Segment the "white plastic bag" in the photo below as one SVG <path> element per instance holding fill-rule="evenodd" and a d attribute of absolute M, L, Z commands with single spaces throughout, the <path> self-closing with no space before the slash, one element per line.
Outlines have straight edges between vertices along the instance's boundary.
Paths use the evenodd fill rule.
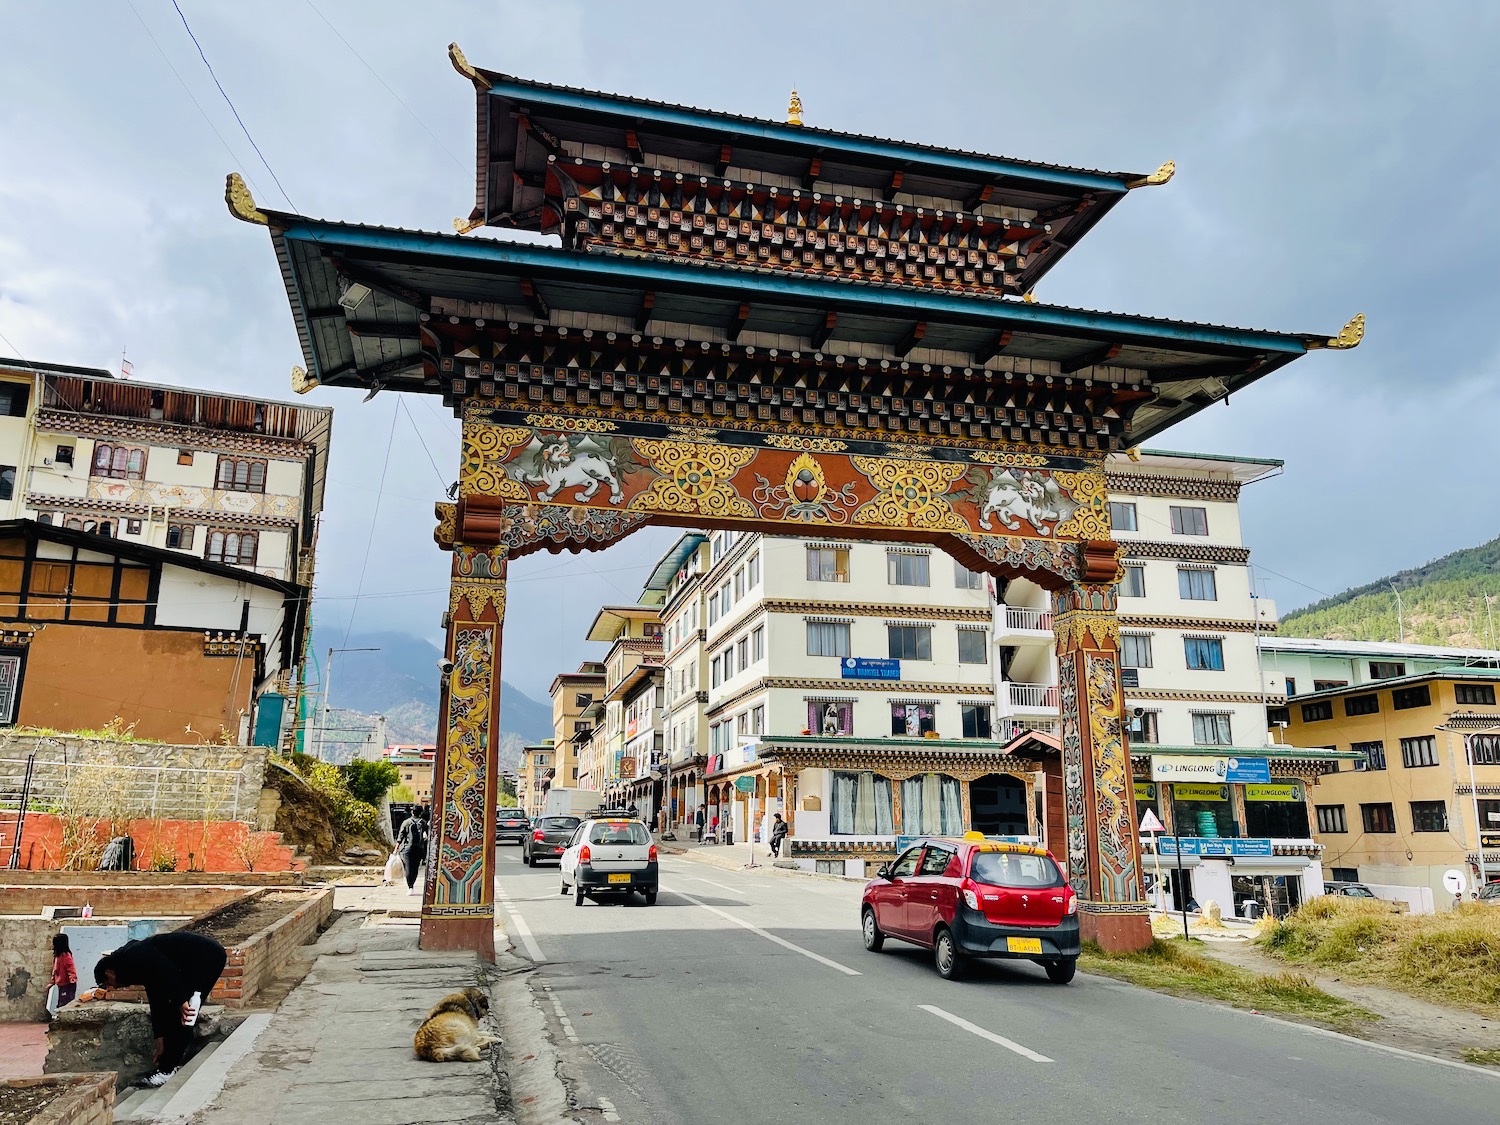
<path fill-rule="evenodd" d="M 49 987 L 46 999 L 46 1008 L 50 1016 L 55 1016 L 59 1006 L 60 993 L 59 986 L 54 984 Z"/>
<path fill-rule="evenodd" d="M 392 885 L 405 876 L 402 861 L 398 852 L 393 851 L 385 866 L 382 880 L 383 884 Z"/>

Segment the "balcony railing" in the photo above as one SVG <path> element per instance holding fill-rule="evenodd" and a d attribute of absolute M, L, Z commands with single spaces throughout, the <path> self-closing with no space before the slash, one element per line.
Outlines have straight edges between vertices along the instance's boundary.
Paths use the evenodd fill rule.
<path fill-rule="evenodd" d="M 1050 635 L 1053 631 L 1052 612 L 1029 608 L 1006 606 L 1004 617 L 1004 627 L 1007 632 L 1043 632 Z"/>
<path fill-rule="evenodd" d="M 1004 685 L 1010 707 L 1018 708 L 1056 710 L 1059 705 L 1057 685 L 1018 683 L 1008 683 Z"/>

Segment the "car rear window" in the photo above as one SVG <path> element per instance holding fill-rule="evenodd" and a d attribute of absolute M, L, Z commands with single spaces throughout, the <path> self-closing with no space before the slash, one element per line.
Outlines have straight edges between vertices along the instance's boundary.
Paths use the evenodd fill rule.
<path fill-rule="evenodd" d="M 537 823 L 540 828 L 552 830 L 562 830 L 571 831 L 576 829 L 580 822 L 579 818 L 566 816 L 542 817 Z"/>
<path fill-rule="evenodd" d="M 620 821 L 618 822 L 598 822 L 592 826 L 589 836 L 589 843 L 608 845 L 648 845 L 651 841 L 650 834 L 643 823 L 636 821 Z"/>
<path fill-rule="evenodd" d="M 1365 887 L 1356 885 L 1344 888 L 1343 894 L 1348 897 L 1376 898 L 1376 896 Z"/>
<path fill-rule="evenodd" d="M 1008 888 L 1048 888 L 1061 886 L 1063 882 L 1060 870 L 1050 856 L 996 852 L 979 852 L 974 855 L 969 878 L 984 884 Z"/>

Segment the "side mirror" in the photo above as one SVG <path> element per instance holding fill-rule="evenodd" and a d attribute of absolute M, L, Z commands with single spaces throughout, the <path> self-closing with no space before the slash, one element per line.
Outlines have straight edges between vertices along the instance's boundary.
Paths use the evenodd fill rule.
<path fill-rule="evenodd" d="M 883 879 L 889 880 L 892 877 L 890 865 L 882 865 L 877 871 L 877 876 Z"/>

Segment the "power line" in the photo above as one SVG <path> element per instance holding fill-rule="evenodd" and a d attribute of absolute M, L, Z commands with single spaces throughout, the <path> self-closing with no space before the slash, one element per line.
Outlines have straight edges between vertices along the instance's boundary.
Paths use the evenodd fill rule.
<path fill-rule="evenodd" d="M 250 144 L 293 211 L 299 210 L 291 199 L 268 161 L 254 140 L 233 102 L 215 73 L 177 1 L 172 0 L 174 8 L 215 84 Z"/>
<path fill-rule="evenodd" d="M 365 577 L 378 519 L 384 484 L 390 461 L 390 455 L 398 413 L 393 409 L 392 420 L 379 483 L 374 513 L 372 515 L 368 538 L 350 617 L 343 644 L 347 646 L 356 615 Z"/>
<path fill-rule="evenodd" d="M 448 485 L 437 465 L 415 421 L 405 403 L 404 398 L 398 398 L 398 406 L 405 414 L 439 481 L 440 487 L 446 489 Z"/>

